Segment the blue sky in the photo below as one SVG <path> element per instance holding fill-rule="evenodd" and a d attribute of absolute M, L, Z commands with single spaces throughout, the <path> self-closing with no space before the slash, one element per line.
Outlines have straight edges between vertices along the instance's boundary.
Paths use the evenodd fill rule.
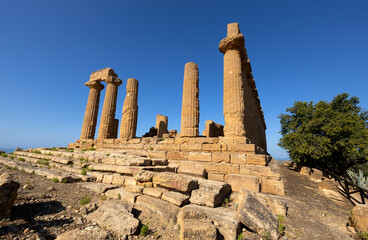
<path fill-rule="evenodd" d="M 206 119 L 224 124 L 222 110 L 223 56 L 218 50 L 219 41 L 226 36 L 226 24 L 237 21 L 246 40 L 246 45 L 267 125 L 268 150 L 275 158 L 282 159 L 288 158 L 286 152 L 278 147 L 280 124 L 277 116 L 298 100 L 307 101 L 331 100 L 337 94 L 347 92 L 360 98 L 362 107 L 367 109 L 368 101 L 368 13 L 368 1 L 313 0 L 309 1 L 244 1 L 92 1 L 56 1 L 2 0 L 0 4 L 0 76 L 1 82 L 0 105 L 0 148 L 65 146 L 79 138 L 89 90 L 84 84 L 92 72 L 107 67 L 112 67 L 123 81 L 119 89 L 116 118 L 121 119 L 126 80 L 133 77 L 139 80 L 139 107 L 137 135 L 141 136 L 154 124 L 156 113 L 169 116 L 169 129 L 180 129 L 181 100 L 184 66 L 186 62 L 192 61 L 198 64 L 200 80 L 200 131 L 203 131 Z M 103 90 L 100 105 L 100 115 L 104 97 Z"/>

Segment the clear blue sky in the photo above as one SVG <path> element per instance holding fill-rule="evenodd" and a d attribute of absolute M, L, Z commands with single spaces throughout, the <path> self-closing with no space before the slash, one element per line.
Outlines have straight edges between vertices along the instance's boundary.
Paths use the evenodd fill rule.
<path fill-rule="evenodd" d="M 362 107 L 368 109 L 368 1 L 313 0 L 309 1 L 262 1 L 151 1 L 106 1 L 78 0 L 72 1 L 2 0 L 0 4 L 0 72 L 1 85 L 0 102 L 0 148 L 65 146 L 79 138 L 89 90 L 84 84 L 92 72 L 107 67 L 112 67 L 123 81 L 119 91 L 116 118 L 121 119 L 127 78 L 137 78 L 139 82 L 139 107 L 137 136 L 140 136 L 155 124 L 156 113 L 169 116 L 169 129 L 180 129 L 181 100 L 184 66 L 186 62 L 192 61 L 198 64 L 200 79 L 200 131 L 204 130 L 204 122 L 210 119 L 223 124 L 222 104 L 223 56 L 218 50 L 219 41 L 226 36 L 226 24 L 239 21 L 241 31 L 245 36 L 247 48 L 267 124 L 268 151 L 276 158 L 283 159 L 287 158 L 286 152 L 277 146 L 280 128 L 278 116 L 297 100 L 308 101 L 331 100 L 334 95 L 344 92 L 360 97 Z M 104 97 L 104 90 L 100 104 L 100 114 Z"/>

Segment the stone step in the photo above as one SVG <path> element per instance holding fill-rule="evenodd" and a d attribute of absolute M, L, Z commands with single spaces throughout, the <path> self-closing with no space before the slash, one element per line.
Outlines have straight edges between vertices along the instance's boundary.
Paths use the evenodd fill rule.
<path fill-rule="evenodd" d="M 36 159 L 43 159 L 48 160 L 59 163 L 64 164 L 70 164 L 74 162 L 72 160 L 68 158 L 55 156 L 49 155 L 40 154 L 36 153 L 20 151 L 15 151 L 14 154 L 18 156 L 20 156 L 24 158 L 28 157 Z"/>
<path fill-rule="evenodd" d="M 87 163 L 89 164 L 89 168 L 94 170 L 95 171 L 99 171 L 117 173 L 128 175 L 132 175 L 136 172 L 138 172 L 144 170 L 156 172 L 175 172 L 176 169 L 168 166 L 126 166 L 114 165 L 98 163 Z"/>
<path fill-rule="evenodd" d="M 33 164 L 30 162 L 24 162 L 16 160 L 12 160 L 7 158 L 0 157 L 0 163 L 10 167 L 19 169 L 31 174 L 35 174 L 46 177 L 46 178 L 57 181 L 62 182 L 77 182 L 82 180 L 82 177 L 76 174 L 72 174 L 60 171 L 49 169 L 37 167 L 37 165 Z"/>

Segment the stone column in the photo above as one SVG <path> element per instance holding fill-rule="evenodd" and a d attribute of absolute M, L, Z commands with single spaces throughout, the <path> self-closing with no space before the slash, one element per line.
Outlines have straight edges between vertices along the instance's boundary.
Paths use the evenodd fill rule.
<path fill-rule="evenodd" d="M 94 139 L 95 132 L 96 128 L 98 112 L 100 97 L 100 93 L 101 91 L 104 87 L 100 82 L 96 81 L 89 81 L 84 84 L 90 88 L 90 90 L 89 95 L 85 112 L 83 124 L 80 139 Z"/>
<path fill-rule="evenodd" d="M 224 137 L 244 137 L 245 133 L 244 116 L 245 112 L 244 95 L 244 85 L 242 73 L 241 59 L 242 51 L 244 48 L 244 36 L 240 33 L 238 23 L 232 23 L 228 25 L 227 37 L 220 42 L 219 49 L 224 55 L 224 84 L 223 107 L 224 117 L 225 121 L 224 132 Z"/>
<path fill-rule="evenodd" d="M 114 133 L 113 132 L 116 107 L 117 95 L 118 90 L 118 86 L 120 86 L 122 82 L 121 80 L 114 76 L 108 76 L 105 81 L 107 84 L 103 108 L 102 112 L 100 125 L 98 135 L 98 139 L 114 138 L 113 137 Z"/>
<path fill-rule="evenodd" d="M 126 95 L 123 107 L 123 115 L 121 120 L 120 133 L 120 138 L 134 138 L 136 135 L 137 122 L 138 108 L 137 102 L 138 94 L 138 83 L 137 79 L 131 78 L 130 77 L 127 81 L 126 90 Z"/>
<path fill-rule="evenodd" d="M 198 100 L 199 92 L 199 79 L 198 68 L 197 64 L 193 63 L 194 62 L 190 62 L 185 65 L 184 76 L 183 90 L 182 103 L 181 126 L 180 137 L 195 137 L 199 135 L 198 127 L 199 125 L 199 98 Z"/>
<path fill-rule="evenodd" d="M 158 114 L 156 118 L 156 123 L 157 135 L 160 139 L 161 138 L 163 134 L 168 132 L 167 128 L 168 126 L 168 118 L 169 117 Z"/>

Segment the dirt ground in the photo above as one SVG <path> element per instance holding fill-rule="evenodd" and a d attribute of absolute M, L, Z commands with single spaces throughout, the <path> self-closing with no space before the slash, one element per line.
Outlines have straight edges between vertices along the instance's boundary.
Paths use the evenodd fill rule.
<path fill-rule="evenodd" d="M 288 202 L 288 214 L 285 220 L 286 229 L 285 230 L 285 234 L 289 239 L 328 240 L 337 239 L 341 240 L 348 239 L 354 239 L 355 234 L 350 233 L 347 229 L 348 215 L 353 206 L 348 200 L 337 203 L 326 197 L 318 190 L 318 183 L 311 180 L 309 176 L 302 175 L 294 171 L 289 169 L 285 166 L 279 164 L 280 173 L 284 180 L 286 195 Z"/>
<path fill-rule="evenodd" d="M 15 205 L 12 209 L 12 215 L 10 219 L 3 219 L 0 223 L 0 239 L 53 239 L 62 232 L 82 226 L 86 224 L 79 213 L 80 206 L 80 201 L 85 195 L 91 197 L 92 201 L 97 201 L 100 197 L 88 190 L 76 184 L 70 183 L 55 183 L 50 180 L 40 176 L 30 174 L 0 165 L 0 175 L 5 172 L 10 173 L 15 181 L 20 182 L 20 187 L 18 191 L 18 196 Z"/>
<path fill-rule="evenodd" d="M 16 240 L 25 239 L 53 239 L 59 234 L 72 229 L 88 226 L 79 210 L 81 206 L 80 201 L 85 195 L 91 198 L 91 202 L 96 202 L 101 201 L 101 196 L 94 193 L 74 183 L 55 183 L 50 180 L 40 176 L 30 174 L 0 165 L 0 174 L 7 172 L 13 176 L 13 179 L 21 184 L 18 193 L 18 197 L 12 211 L 12 218 L 0 221 L 0 239 L 12 239 Z M 313 240 L 317 239 L 321 240 L 328 239 L 354 239 L 355 235 L 347 231 L 346 225 L 348 220 L 348 213 L 352 209 L 353 205 L 348 201 L 337 203 L 321 194 L 318 190 L 318 183 L 313 181 L 308 177 L 288 169 L 287 167 L 280 165 L 280 172 L 284 180 L 286 195 L 284 199 L 288 202 L 288 214 L 285 218 L 284 222 L 286 227 L 284 239 L 302 239 Z M 140 238 L 135 235 L 135 239 Z"/>

